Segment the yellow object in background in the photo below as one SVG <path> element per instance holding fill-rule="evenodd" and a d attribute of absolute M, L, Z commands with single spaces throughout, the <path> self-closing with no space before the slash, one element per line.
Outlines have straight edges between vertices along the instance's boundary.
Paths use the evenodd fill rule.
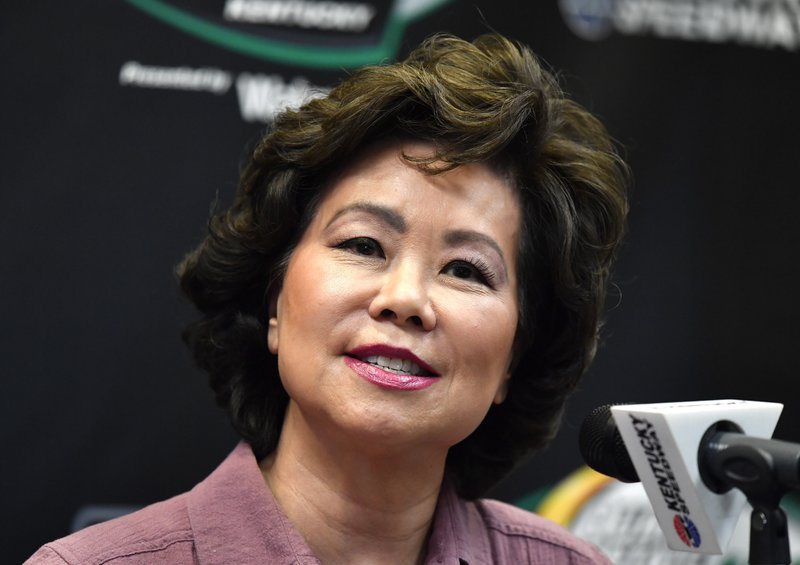
<path fill-rule="evenodd" d="M 588 467 L 584 466 L 575 471 L 558 484 L 542 501 L 536 510 L 538 514 L 567 528 L 576 513 L 582 508 L 585 503 L 613 480 L 612 478 L 599 473 Z"/>

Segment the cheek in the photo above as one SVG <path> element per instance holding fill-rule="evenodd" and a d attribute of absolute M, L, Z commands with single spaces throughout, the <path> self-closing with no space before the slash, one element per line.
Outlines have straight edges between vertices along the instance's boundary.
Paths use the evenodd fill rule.
<path fill-rule="evenodd" d="M 284 303 L 284 312 L 287 318 L 295 322 L 306 320 L 310 313 L 330 303 L 332 291 L 331 287 L 335 287 L 335 276 L 317 254 L 304 247 L 297 250 L 288 268 L 283 287 Z"/>
<path fill-rule="evenodd" d="M 461 356 L 467 368 L 471 367 L 482 373 L 476 377 L 492 383 L 497 382 L 506 375 L 510 364 L 513 342 L 516 330 L 517 320 L 516 312 L 506 308 L 501 309 L 493 308 L 482 311 L 473 311 L 469 323 L 462 324 L 458 340 L 460 344 Z"/>
<path fill-rule="evenodd" d="M 348 270 L 323 261 L 314 261 L 315 269 L 306 268 L 310 261 L 298 261 L 296 269 L 291 269 L 287 274 L 283 292 L 283 308 L 281 314 L 281 339 L 290 339 L 295 343 L 305 342 L 317 346 L 329 343 L 335 339 L 337 328 L 341 328 L 359 311 L 359 307 L 363 301 L 363 281 L 353 278 Z"/>
<path fill-rule="evenodd" d="M 501 301 L 501 305 L 493 304 L 477 312 L 475 316 L 476 324 L 480 329 L 483 340 L 495 347 L 495 357 L 501 351 L 506 351 L 511 349 L 516 331 L 518 318 L 516 301 Z"/>

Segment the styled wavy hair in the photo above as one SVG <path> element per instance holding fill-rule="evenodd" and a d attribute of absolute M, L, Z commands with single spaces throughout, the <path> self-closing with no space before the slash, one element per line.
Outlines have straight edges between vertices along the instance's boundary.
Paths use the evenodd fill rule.
<path fill-rule="evenodd" d="M 480 497 L 528 453 L 547 444 L 555 434 L 566 401 L 595 355 L 610 267 L 622 234 L 627 211 L 625 166 L 601 122 L 567 96 L 529 49 L 493 33 L 469 42 L 445 34 L 428 38 L 402 62 L 361 68 L 324 96 L 280 114 L 245 163 L 232 206 L 211 216 L 206 237 L 177 267 L 181 288 L 203 315 L 184 330 L 184 339 L 199 366 L 207 371 L 219 405 L 226 408 L 234 427 L 261 458 L 276 449 L 288 400 L 279 378 L 276 358 L 268 351 L 266 335 L 271 299 L 279 289 L 290 254 L 307 226 L 330 179 L 368 145 L 388 137 L 429 141 L 438 149 L 433 157 L 412 163 L 431 175 L 468 163 L 486 163 L 509 178 L 519 193 L 523 222 L 518 251 L 519 311 L 512 374 L 505 403 L 493 405 L 478 429 L 448 452 L 447 471 L 460 495 L 469 499 Z"/>

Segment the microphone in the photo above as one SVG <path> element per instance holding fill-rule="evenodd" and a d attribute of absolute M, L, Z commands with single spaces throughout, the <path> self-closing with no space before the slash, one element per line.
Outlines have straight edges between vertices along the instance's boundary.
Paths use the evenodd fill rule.
<path fill-rule="evenodd" d="M 594 410 L 585 420 L 580 431 L 580 449 L 585 462 L 595 470 L 625 482 L 641 481 L 669 548 L 693 553 L 720 554 L 729 541 L 745 503 L 745 495 L 760 497 L 764 494 L 763 475 L 777 473 L 787 484 L 800 486 L 800 446 L 770 439 L 782 409 L 782 404 L 739 400 L 718 400 L 630 405 L 603 406 Z"/>
<path fill-rule="evenodd" d="M 583 459 L 589 467 L 602 474 L 609 476 L 626 483 L 634 483 L 640 480 L 624 442 L 611 413 L 611 405 L 603 405 L 594 409 L 584 420 L 579 433 L 579 448 Z"/>

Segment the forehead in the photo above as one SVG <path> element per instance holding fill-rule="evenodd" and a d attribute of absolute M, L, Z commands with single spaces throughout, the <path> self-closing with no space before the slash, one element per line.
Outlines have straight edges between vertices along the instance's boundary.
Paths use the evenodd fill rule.
<path fill-rule="evenodd" d="M 323 221 L 356 202 L 376 203 L 390 208 L 403 216 L 454 229 L 469 229 L 484 232 L 511 245 L 516 243 L 520 222 L 520 209 L 517 192 L 505 178 L 483 163 L 465 164 L 446 172 L 435 174 L 424 171 L 404 157 L 423 158 L 433 155 L 434 145 L 422 142 L 396 142 L 383 144 L 364 151 L 338 175 L 333 179 L 320 204 L 318 218 Z"/>

